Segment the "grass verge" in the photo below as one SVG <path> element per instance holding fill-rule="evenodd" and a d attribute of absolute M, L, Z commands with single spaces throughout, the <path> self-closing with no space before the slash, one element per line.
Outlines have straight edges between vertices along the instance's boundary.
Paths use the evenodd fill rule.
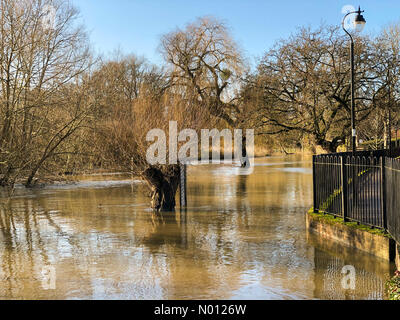
<path fill-rule="evenodd" d="M 345 225 L 350 227 L 368 232 L 376 235 L 380 235 L 389 238 L 391 238 L 391 236 L 383 230 L 375 228 L 370 227 L 365 225 L 359 224 L 356 222 L 344 222 L 343 218 L 334 216 L 329 214 L 325 214 L 321 212 L 315 213 L 313 212 L 313 208 L 311 208 L 308 213 L 309 215 L 318 220 L 332 225 L 339 225 L 337 224 Z"/>

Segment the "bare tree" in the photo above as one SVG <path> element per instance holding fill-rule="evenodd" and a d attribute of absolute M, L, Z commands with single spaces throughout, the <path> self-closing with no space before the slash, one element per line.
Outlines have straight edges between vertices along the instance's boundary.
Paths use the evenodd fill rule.
<path fill-rule="evenodd" d="M 25 184 L 31 186 L 35 176 L 46 160 L 54 156 L 57 150 L 79 128 L 86 114 L 87 104 L 84 100 L 75 100 L 76 92 L 72 87 L 81 81 L 80 77 L 89 66 L 90 60 L 86 36 L 81 27 L 76 25 L 77 12 L 68 1 L 54 1 L 26 0 L 22 6 L 20 1 L 1 0 L 0 56 L 1 65 L 0 70 L 0 111 L 1 115 L 0 132 L 0 185 L 12 185 L 18 177 L 27 176 Z M 54 9 L 54 21 L 47 21 L 49 8 Z"/>
<path fill-rule="evenodd" d="M 373 106 L 377 109 L 376 114 L 380 115 L 380 121 L 383 128 L 380 136 L 374 136 L 376 141 L 382 140 L 384 147 L 388 146 L 392 120 L 398 117 L 398 108 L 400 101 L 399 91 L 400 83 L 400 79 L 399 75 L 400 69 L 400 25 L 392 24 L 382 30 L 382 32 L 372 41 L 372 49 L 370 55 L 371 62 L 374 66 L 371 76 L 374 80 L 372 84 L 375 92 L 372 99 Z M 367 138 L 369 132 L 367 129 L 362 132 Z M 364 125 L 368 128 L 368 122 Z"/>
<path fill-rule="evenodd" d="M 259 65 L 257 74 L 253 82 L 252 89 L 257 92 L 255 97 L 258 101 L 258 125 L 262 127 L 265 133 L 274 134 L 296 131 L 313 137 L 316 144 L 330 152 L 335 152 L 338 146 L 344 143 L 350 128 L 350 100 L 348 43 L 336 27 L 322 27 L 314 31 L 304 28 L 287 40 L 279 41 L 265 56 Z M 367 118 L 371 108 L 371 66 L 368 54 L 369 49 L 367 40 L 360 38 L 356 40 L 356 64 L 357 120 L 362 121 Z"/>
<path fill-rule="evenodd" d="M 212 17 L 203 17 L 188 25 L 183 30 L 178 29 L 163 36 L 161 42 L 160 50 L 171 69 L 171 82 L 178 90 L 182 90 L 191 95 L 202 104 L 204 109 L 214 118 L 223 120 L 229 127 L 242 128 L 247 118 L 241 102 L 239 93 L 245 66 L 239 49 L 231 37 L 225 24 Z M 245 146 L 245 135 L 241 145 Z M 245 166 L 246 162 L 241 164 Z"/>
<path fill-rule="evenodd" d="M 195 101 L 192 96 L 188 96 L 183 92 L 172 90 L 169 74 L 141 59 L 131 56 L 127 56 L 103 63 L 98 70 L 92 75 L 93 97 L 96 106 L 93 126 L 97 134 L 97 156 L 106 167 L 120 168 L 144 179 L 151 190 L 152 206 L 155 210 L 173 210 L 175 206 L 175 197 L 179 180 L 179 167 L 175 164 L 152 165 L 147 162 L 146 154 L 150 143 L 146 141 L 146 136 L 150 129 L 161 129 L 168 134 L 169 128 L 169 121 L 176 121 L 179 130 L 188 127 L 199 131 L 204 125 L 206 118 L 200 103 Z"/>

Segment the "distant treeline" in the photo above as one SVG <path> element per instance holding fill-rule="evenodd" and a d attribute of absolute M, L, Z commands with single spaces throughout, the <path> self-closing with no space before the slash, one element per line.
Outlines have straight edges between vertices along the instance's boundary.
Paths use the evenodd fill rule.
<path fill-rule="evenodd" d="M 174 166 L 149 167 L 145 158 L 147 144 L 145 135 L 152 128 L 166 129 L 170 120 L 177 121 L 179 128 L 191 128 L 198 131 L 202 128 L 255 128 L 256 145 L 267 152 L 320 147 L 327 151 L 334 151 L 346 142 L 350 134 L 350 114 L 349 55 L 348 40 L 339 27 L 323 25 L 316 29 L 302 28 L 287 39 L 279 40 L 260 60 L 255 71 L 251 71 L 240 49 L 232 38 L 226 25 L 212 17 L 200 18 L 180 29 L 172 30 L 161 38 L 159 50 L 166 63 L 156 66 L 134 55 L 118 54 L 106 58 L 93 55 L 84 27 L 78 24 L 78 12 L 69 1 L 25 1 L 22 7 L 17 0 L 0 0 L 1 7 L 0 54 L 0 186 L 13 186 L 17 180 L 31 187 L 39 178 L 86 170 L 111 168 L 128 170 L 146 180 L 153 191 L 153 199 L 166 197 L 163 187 L 169 188 L 176 193 Z M 376 36 L 355 36 L 356 95 L 358 135 L 363 141 L 378 139 L 385 133 L 390 113 L 392 124 L 397 125 L 399 93 L 400 27 L 395 23 Z M 48 3 L 54 7 L 56 15 L 53 26 L 43 22 Z"/>

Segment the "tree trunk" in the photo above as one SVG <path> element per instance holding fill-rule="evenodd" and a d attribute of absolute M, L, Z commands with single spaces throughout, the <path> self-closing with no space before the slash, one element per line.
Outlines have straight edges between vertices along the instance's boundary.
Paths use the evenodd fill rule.
<path fill-rule="evenodd" d="M 162 169 L 158 167 L 152 166 L 146 169 L 141 175 L 143 177 L 150 187 L 152 192 L 152 198 L 151 205 L 154 210 L 159 211 L 171 211 L 175 210 L 176 203 L 175 202 L 175 197 L 179 184 L 180 174 L 179 165 L 167 165 Z"/>
<path fill-rule="evenodd" d="M 319 140 L 317 144 L 323 148 L 326 152 L 331 153 L 336 153 L 337 149 L 338 148 L 340 144 L 339 141 L 342 139 L 338 137 L 336 137 L 331 141 L 323 140 Z"/>
<path fill-rule="evenodd" d="M 35 174 L 33 173 L 31 173 L 28 177 L 25 183 L 25 187 L 28 188 L 34 187 L 33 186 L 33 179 Z"/>
<path fill-rule="evenodd" d="M 241 148 L 242 148 L 240 160 L 241 164 L 241 167 L 244 168 L 248 167 L 250 165 L 247 153 L 246 146 L 246 137 L 244 136 L 242 136 L 242 143 Z"/>
<path fill-rule="evenodd" d="M 39 169 L 40 166 L 36 166 L 30 173 L 25 183 L 25 187 L 28 188 L 34 187 L 33 186 L 33 180 L 36 174 Z"/>
<path fill-rule="evenodd" d="M 6 171 L 5 171 L 3 175 L 0 179 L 0 186 L 4 187 L 7 186 L 12 186 L 13 182 L 10 181 L 10 178 L 13 171 L 12 167 L 8 167 Z"/>
<path fill-rule="evenodd" d="M 0 186 L 3 187 L 8 186 L 9 184 L 9 176 L 6 172 L 0 179 Z"/>

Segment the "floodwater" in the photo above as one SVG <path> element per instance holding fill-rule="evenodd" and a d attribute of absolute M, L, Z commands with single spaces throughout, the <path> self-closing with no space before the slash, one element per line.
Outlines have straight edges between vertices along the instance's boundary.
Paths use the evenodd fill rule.
<path fill-rule="evenodd" d="M 148 191 L 143 183 L 120 175 L 82 177 L 82 181 L 67 185 L 56 185 L 33 190 L 17 188 L 10 201 L 3 192 L 0 201 L 0 299 L 385 299 L 385 282 L 390 276 L 394 266 L 373 256 L 326 241 L 306 232 L 305 213 L 312 204 L 312 180 L 310 157 L 289 156 L 257 159 L 252 175 L 240 175 L 240 168 L 224 165 L 205 165 L 191 166 L 188 170 L 188 209 L 184 212 L 156 214 L 149 209 Z M 343 266 L 354 266 L 355 283 L 344 279 Z"/>

